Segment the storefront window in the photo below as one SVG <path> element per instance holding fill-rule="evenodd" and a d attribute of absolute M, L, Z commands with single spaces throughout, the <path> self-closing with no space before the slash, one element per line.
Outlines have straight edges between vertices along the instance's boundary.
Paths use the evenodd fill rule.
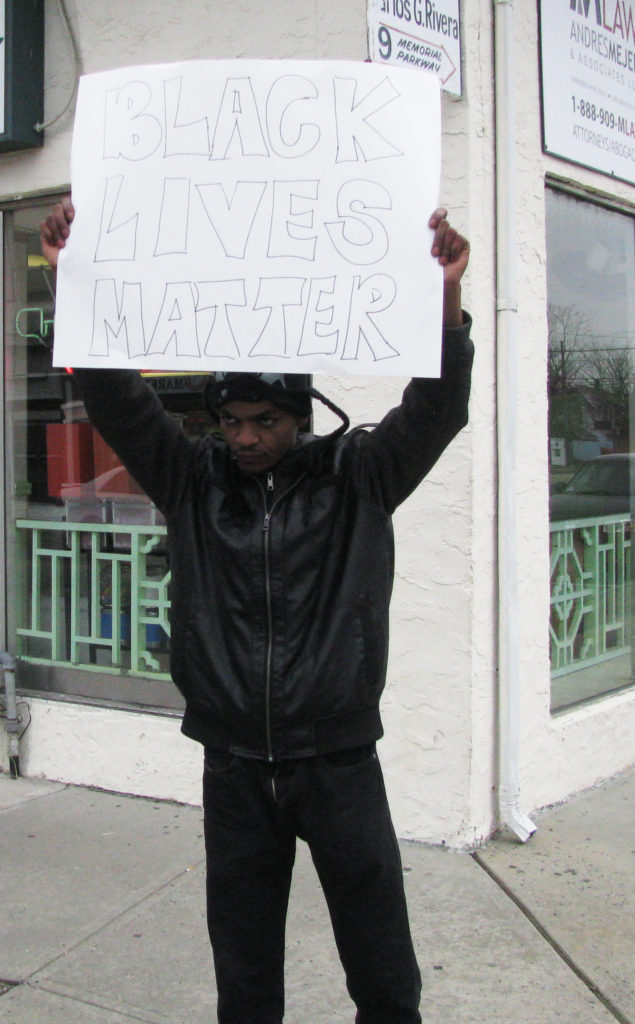
<path fill-rule="evenodd" d="M 4 211 L 5 474 L 7 589 L 7 635 L 14 640 L 18 657 L 18 683 L 24 688 L 71 694 L 145 706 L 178 707 L 181 700 L 168 675 L 169 635 L 169 572 L 163 519 L 88 421 L 71 371 L 51 366 L 54 325 L 54 283 L 51 270 L 40 255 L 39 225 L 51 205 L 47 204 Z M 161 377 L 151 379 L 165 406 L 191 436 L 206 433 L 212 425 L 202 410 L 202 377 Z"/>
<path fill-rule="evenodd" d="M 632 217 L 550 190 L 546 198 L 549 349 L 548 358 L 550 471 L 552 711 L 558 711 L 631 685 L 634 680 L 631 528 L 635 493 L 634 414 L 635 324 L 635 222 Z"/>

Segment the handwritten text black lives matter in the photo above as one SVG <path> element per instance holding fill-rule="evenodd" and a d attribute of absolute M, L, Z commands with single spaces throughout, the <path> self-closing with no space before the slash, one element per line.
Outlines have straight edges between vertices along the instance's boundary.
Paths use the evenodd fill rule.
<path fill-rule="evenodd" d="M 94 284 L 91 356 L 108 357 L 113 342 L 133 360 L 164 354 L 216 362 L 248 357 L 328 355 L 343 360 L 381 360 L 400 355 L 393 338 L 387 337 L 379 316 L 394 303 L 397 293 L 395 275 L 379 267 L 389 254 L 392 197 L 384 175 L 372 171 L 384 162 L 404 158 L 403 148 L 387 137 L 386 118 L 376 124 L 378 112 L 397 106 L 401 95 L 388 75 L 361 89 L 355 78 L 331 74 L 327 101 L 309 77 L 286 74 L 259 90 L 251 77 L 226 77 L 197 119 L 182 101 L 183 76 L 163 79 L 158 85 L 137 78 L 105 92 L 103 135 L 103 199 L 93 259 L 98 271 Z M 206 250 L 205 273 L 190 281 L 187 261 L 194 227 Z M 137 281 L 130 265 L 149 259 L 162 286 L 149 302 L 142 279 Z M 130 190 L 125 167 L 142 163 L 148 167 L 147 188 Z M 161 261 L 183 256 L 183 271 L 177 280 L 162 279 Z M 306 168 L 308 159 L 318 164 L 323 177 L 293 176 L 294 161 Z M 180 177 L 170 173 L 171 160 L 186 157 L 192 172 Z M 309 269 L 319 255 L 333 270 L 316 278 Z M 245 275 L 240 264 L 252 266 L 254 257 L 271 273 Z M 267 163 L 276 163 L 277 177 L 267 176 Z M 114 161 L 122 173 L 107 174 Z M 323 173 L 329 164 L 341 174 Z"/>

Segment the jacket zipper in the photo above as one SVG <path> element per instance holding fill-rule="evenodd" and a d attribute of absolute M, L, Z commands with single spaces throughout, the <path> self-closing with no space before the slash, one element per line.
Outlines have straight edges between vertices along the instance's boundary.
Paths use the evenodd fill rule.
<path fill-rule="evenodd" d="M 274 511 L 281 502 L 300 482 L 307 473 L 302 473 L 286 490 L 273 501 L 269 509 L 268 505 L 267 494 L 274 491 L 273 473 L 267 473 L 266 491 L 260 480 L 256 479 L 262 494 L 265 512 L 262 525 L 264 550 L 265 586 L 267 632 L 267 644 L 265 668 L 265 718 L 267 753 L 267 759 L 270 763 L 274 761 L 271 722 L 271 685 L 273 646 L 273 615 L 270 570 L 270 522 Z"/>
<path fill-rule="evenodd" d="M 270 511 L 268 507 L 267 493 L 274 491 L 273 475 L 270 471 L 267 475 L 267 492 L 262 491 L 265 505 L 265 513 L 263 523 L 264 558 L 265 568 L 265 585 L 267 624 L 267 645 L 265 669 L 265 713 L 267 756 L 269 762 L 273 761 L 273 747 L 271 729 L 271 671 L 273 648 L 273 628 L 270 565 L 269 527 L 273 506 Z"/>

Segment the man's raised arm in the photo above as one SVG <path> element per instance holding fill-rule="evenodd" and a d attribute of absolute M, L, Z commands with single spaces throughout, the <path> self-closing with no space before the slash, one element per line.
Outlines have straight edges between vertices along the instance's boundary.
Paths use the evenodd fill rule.
<path fill-rule="evenodd" d="M 386 511 L 390 513 L 409 495 L 427 474 L 447 446 L 467 422 L 473 349 L 470 337 L 471 319 L 463 313 L 461 302 L 461 281 L 469 260 L 470 247 L 467 239 L 450 225 L 446 208 L 439 208 L 429 218 L 429 227 L 434 231 L 431 252 L 443 268 L 444 284 L 443 307 L 443 339 L 441 377 L 437 379 L 413 379 L 405 389 L 401 405 L 389 412 L 375 429 L 363 438 L 358 449 L 367 482 Z"/>
<path fill-rule="evenodd" d="M 429 227 L 435 232 L 431 249 L 432 254 L 443 268 L 444 278 L 443 313 L 443 328 L 460 327 L 463 322 L 461 303 L 461 280 L 468 264 L 470 249 L 469 241 L 449 224 L 447 209 L 438 207 L 429 219 Z"/>

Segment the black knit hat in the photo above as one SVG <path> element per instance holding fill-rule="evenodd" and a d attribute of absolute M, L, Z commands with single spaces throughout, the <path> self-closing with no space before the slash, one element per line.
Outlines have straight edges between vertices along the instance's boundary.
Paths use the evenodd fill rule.
<path fill-rule="evenodd" d="M 209 412 L 217 419 L 220 408 L 232 401 L 260 402 L 268 401 L 280 408 L 299 417 L 307 417 L 311 415 L 311 390 L 308 376 L 301 374 L 269 374 L 229 372 L 212 374 L 205 387 L 205 401 Z"/>
<path fill-rule="evenodd" d="M 333 440 L 349 428 L 349 418 L 343 411 L 310 384 L 310 377 L 303 374 L 283 374 L 224 372 L 218 372 L 211 375 L 204 388 L 204 399 L 206 407 L 211 416 L 218 421 L 220 409 L 229 402 L 234 401 L 259 402 L 268 401 L 300 418 L 309 417 L 312 412 L 311 398 L 316 398 L 340 418 L 343 423 L 328 437 Z"/>

